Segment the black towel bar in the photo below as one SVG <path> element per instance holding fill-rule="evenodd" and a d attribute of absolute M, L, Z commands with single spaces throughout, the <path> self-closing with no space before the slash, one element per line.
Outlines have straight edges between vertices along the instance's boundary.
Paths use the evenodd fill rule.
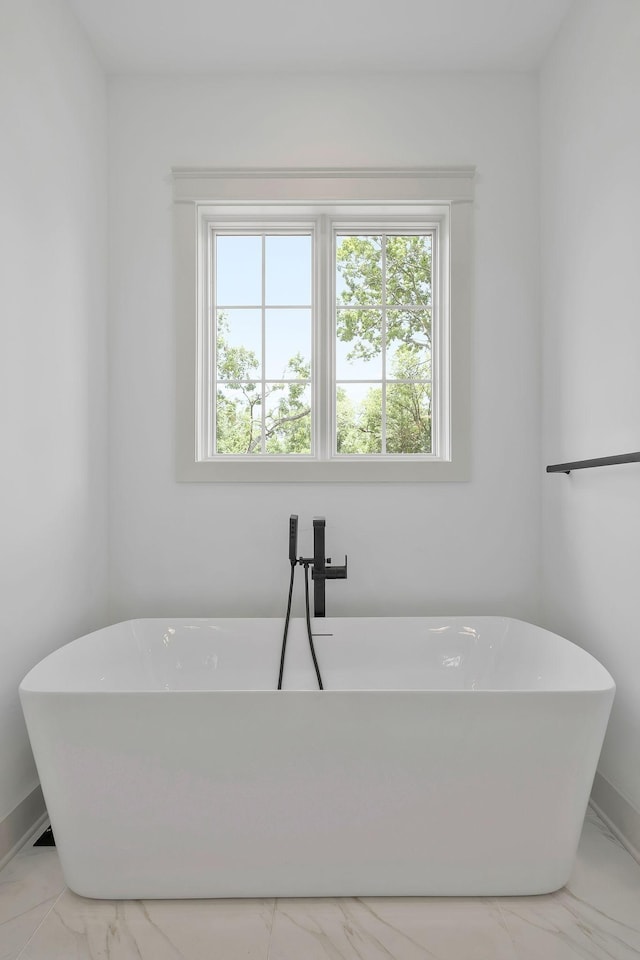
<path fill-rule="evenodd" d="M 635 462 L 640 462 L 640 451 L 626 454 L 564 463 L 549 465 L 546 468 L 546 472 L 550 473 L 561 472 L 568 474 L 573 470 Z"/>

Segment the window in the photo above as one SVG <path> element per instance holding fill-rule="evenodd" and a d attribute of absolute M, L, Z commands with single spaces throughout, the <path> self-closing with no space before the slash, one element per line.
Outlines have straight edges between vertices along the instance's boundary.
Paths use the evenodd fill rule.
<path fill-rule="evenodd" d="M 210 229 L 210 285 L 209 348 L 202 353 L 203 375 L 213 386 L 200 408 L 204 430 L 203 443 L 206 458 L 235 457 L 311 456 L 314 452 L 315 403 L 313 396 L 313 335 L 317 312 L 314 307 L 313 265 L 315 244 L 313 228 L 282 228 L 278 222 L 241 228 L 240 224 L 219 227 L 213 222 Z"/>
<path fill-rule="evenodd" d="M 247 481 L 456 480 L 468 478 L 470 293 L 470 222 L 472 170 L 448 171 L 281 171 L 174 171 L 176 294 L 178 362 L 178 479 Z"/>
<path fill-rule="evenodd" d="M 434 400 L 437 408 L 445 394 L 446 376 L 439 376 L 437 361 L 435 385 L 433 375 L 434 350 L 442 339 L 444 317 L 433 297 L 434 256 L 440 241 L 438 224 L 400 225 L 394 221 L 366 227 L 334 226 L 332 261 L 335 283 L 331 331 L 334 359 L 332 370 L 332 454 L 336 456 L 371 456 L 428 457 L 439 451 L 432 416 Z"/>

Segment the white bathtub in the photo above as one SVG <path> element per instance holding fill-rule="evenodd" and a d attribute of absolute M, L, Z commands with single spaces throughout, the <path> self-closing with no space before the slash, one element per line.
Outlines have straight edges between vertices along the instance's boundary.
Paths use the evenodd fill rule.
<path fill-rule="evenodd" d="M 282 624 L 281 619 L 139 620 L 115 625 L 72 642 L 44 659 L 24 678 L 19 691 L 66 882 L 78 894 L 99 898 L 161 898 L 392 895 L 510 895 L 547 893 L 564 885 L 570 873 L 615 690 L 611 676 L 591 655 L 560 637 L 520 621 L 492 617 L 332 619 L 317 621 L 316 649 L 326 689 L 318 692 L 302 619 L 291 622 L 283 691 L 276 691 Z"/>

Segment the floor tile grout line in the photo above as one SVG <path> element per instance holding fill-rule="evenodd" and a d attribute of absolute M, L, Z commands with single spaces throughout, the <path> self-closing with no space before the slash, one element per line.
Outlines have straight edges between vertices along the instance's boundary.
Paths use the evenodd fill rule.
<path fill-rule="evenodd" d="M 53 903 L 36 927 L 17 955 L 15 960 L 21 960 L 25 951 L 42 926 L 55 908 L 58 902 L 67 891 L 68 888 L 65 886 L 55 899 Z"/>

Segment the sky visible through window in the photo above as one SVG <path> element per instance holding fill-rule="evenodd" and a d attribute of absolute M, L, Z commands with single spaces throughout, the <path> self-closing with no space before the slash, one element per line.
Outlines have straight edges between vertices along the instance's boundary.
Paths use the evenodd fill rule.
<path fill-rule="evenodd" d="M 310 363 L 311 357 L 312 250 L 311 236 L 266 236 L 264 246 L 265 364 L 265 378 L 270 379 L 292 378 L 291 370 L 287 372 L 287 363 L 292 355 L 299 353 Z M 260 358 L 262 349 L 263 257 L 262 236 L 219 236 L 216 245 L 216 309 L 225 313 L 228 323 L 227 341 L 230 347 L 244 347 Z M 262 377 L 262 369 L 255 370 L 256 379 Z"/>
<path fill-rule="evenodd" d="M 265 378 L 280 379 L 292 354 L 299 351 L 310 361 L 311 351 L 312 246 L 311 236 L 265 236 L 265 253 L 266 363 Z M 223 310 L 229 319 L 228 344 L 234 347 L 245 347 L 260 357 L 262 342 L 261 318 L 262 296 L 262 236 L 230 236 L 218 235 L 216 246 L 216 310 Z M 336 357 L 338 378 L 348 379 L 380 378 L 380 364 L 346 359 L 347 347 L 339 342 Z M 347 287 L 339 270 L 336 274 L 336 292 L 338 299 Z M 273 309 L 286 306 L 286 310 Z M 294 310 L 294 306 L 306 308 Z"/>

